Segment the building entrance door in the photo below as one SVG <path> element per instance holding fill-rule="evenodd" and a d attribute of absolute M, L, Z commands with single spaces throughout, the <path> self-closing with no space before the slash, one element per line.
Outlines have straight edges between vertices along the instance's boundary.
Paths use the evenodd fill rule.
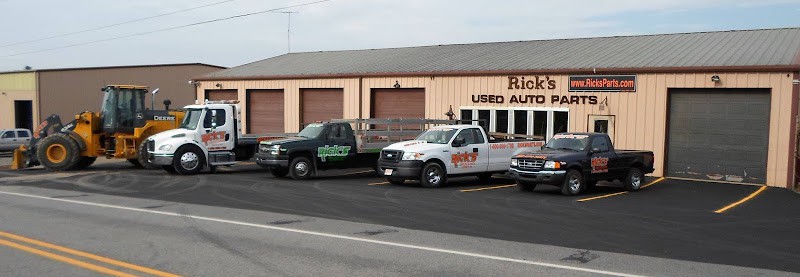
<path fill-rule="evenodd" d="M 587 129 L 592 132 L 599 133 L 606 133 L 614 143 L 615 117 L 614 115 L 588 115 L 588 123 L 589 125 Z"/>
<path fill-rule="evenodd" d="M 32 131 L 33 125 L 33 119 L 32 100 L 14 100 L 15 124 L 15 128 L 22 128 L 27 129 Z"/>

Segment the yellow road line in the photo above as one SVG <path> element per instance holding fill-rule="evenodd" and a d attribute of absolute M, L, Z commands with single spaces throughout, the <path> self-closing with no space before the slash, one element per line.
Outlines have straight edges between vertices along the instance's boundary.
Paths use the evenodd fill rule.
<path fill-rule="evenodd" d="M 652 185 L 662 181 L 665 180 L 665 177 L 660 177 L 660 178 L 649 183 L 641 187 L 641 188 L 645 188 Z"/>
<path fill-rule="evenodd" d="M 366 184 L 370 186 L 379 185 L 383 185 L 391 183 L 387 181 L 388 182 L 382 182 L 372 183 Z"/>
<path fill-rule="evenodd" d="M 746 197 L 738 201 L 719 209 L 713 212 L 718 213 L 722 213 L 730 209 L 747 201 L 753 198 L 762 192 L 767 189 L 767 186 L 763 186 L 757 190 Z"/>
<path fill-rule="evenodd" d="M 620 192 L 603 195 L 575 200 L 578 202 L 582 202 L 599 199 L 620 195 L 628 193 L 628 191 L 622 191 L 624 192 Z M 662 177 L 661 177 L 660 178 L 642 186 L 641 188 L 645 188 L 652 185 L 662 181 L 666 178 Z"/>
<path fill-rule="evenodd" d="M 594 197 L 580 199 L 576 201 L 578 202 L 582 202 L 587 201 L 604 198 L 614 196 L 628 193 L 628 191 L 622 191 L 624 192 L 620 192 L 603 195 Z"/>
<path fill-rule="evenodd" d="M 149 274 L 164 277 L 175 277 L 180 276 L 174 274 L 136 265 L 112 259 L 77 250 L 72 249 L 52 244 L 21 236 L 0 231 L 0 236 L 24 242 L 42 247 L 48 248 L 70 254 L 117 266 L 138 271 Z"/>
<path fill-rule="evenodd" d="M 496 189 L 512 187 L 516 186 L 516 184 L 513 184 L 509 185 L 504 185 L 488 187 L 472 189 L 459 190 L 462 192 L 469 192 L 487 190 Z"/>
<path fill-rule="evenodd" d="M 0 245 L 4 245 L 13 248 L 24 251 L 41 256 L 54 260 L 62 262 L 86 269 L 104 274 L 113 276 L 126 277 L 135 277 L 135 275 L 130 274 L 118 271 L 112 269 L 81 261 L 63 256 L 44 251 L 34 248 L 12 242 L 6 240 L 0 239 Z"/>

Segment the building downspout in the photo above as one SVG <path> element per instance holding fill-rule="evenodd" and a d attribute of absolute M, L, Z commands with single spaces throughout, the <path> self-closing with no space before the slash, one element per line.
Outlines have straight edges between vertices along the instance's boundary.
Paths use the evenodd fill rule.
<path fill-rule="evenodd" d="M 800 185 L 798 175 L 800 172 L 800 153 L 798 152 L 800 149 L 800 130 L 797 129 L 800 124 L 800 117 L 798 117 L 798 105 L 800 101 L 800 72 L 794 72 L 792 80 L 791 121 L 790 152 L 794 157 L 789 159 L 788 174 L 788 181 L 793 183 L 788 187 L 796 192 L 800 192 Z"/>
<path fill-rule="evenodd" d="M 362 88 L 363 82 L 363 77 L 359 77 L 358 82 L 358 88 L 359 94 L 358 92 L 359 99 L 358 97 L 359 101 L 358 118 L 361 119 L 363 118 L 363 86 Z"/>

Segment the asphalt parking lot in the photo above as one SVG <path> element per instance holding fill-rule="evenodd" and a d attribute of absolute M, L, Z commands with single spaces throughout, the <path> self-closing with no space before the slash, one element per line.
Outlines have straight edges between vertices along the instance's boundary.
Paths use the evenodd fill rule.
<path fill-rule="evenodd" d="M 425 189 L 410 181 L 401 186 L 391 185 L 368 170 L 323 172 L 321 177 L 308 181 L 274 178 L 256 165 L 248 164 L 219 170 L 216 174 L 207 173 L 196 176 L 175 176 L 159 170 L 151 171 L 133 169 L 126 163 L 113 162 L 99 164 L 84 172 L 49 173 L 42 170 L 0 171 L 0 189 L 16 187 L 45 188 L 64 192 L 52 198 L 76 199 L 97 194 L 161 200 L 170 202 L 292 214 L 492 239 L 709 263 L 795 272 L 800 272 L 800 235 L 800 195 L 784 189 L 678 180 L 649 178 L 649 186 L 638 192 L 626 193 L 614 184 L 600 183 L 595 191 L 576 197 L 562 196 L 556 187 L 539 186 L 532 192 L 519 192 L 509 179 L 497 178 L 490 182 L 482 182 L 473 177 L 452 178 L 449 186 L 438 189 Z M 752 195 L 748 200 L 720 212 L 715 212 Z"/>

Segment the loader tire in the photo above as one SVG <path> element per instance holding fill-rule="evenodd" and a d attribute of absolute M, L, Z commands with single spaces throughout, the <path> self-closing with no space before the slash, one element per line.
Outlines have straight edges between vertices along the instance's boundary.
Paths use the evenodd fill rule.
<path fill-rule="evenodd" d="M 54 171 L 62 171 L 74 168 L 79 162 L 81 158 L 80 153 L 81 152 L 77 142 L 68 135 L 64 133 L 56 133 L 44 138 L 39 145 L 36 155 L 39 161 L 47 170 Z"/>
<path fill-rule="evenodd" d="M 137 150 L 137 158 L 138 162 L 142 168 L 149 169 L 156 169 L 160 168 L 158 166 L 153 164 L 148 161 L 148 155 L 147 148 L 146 144 L 147 140 L 143 140 L 140 144 Z"/>

